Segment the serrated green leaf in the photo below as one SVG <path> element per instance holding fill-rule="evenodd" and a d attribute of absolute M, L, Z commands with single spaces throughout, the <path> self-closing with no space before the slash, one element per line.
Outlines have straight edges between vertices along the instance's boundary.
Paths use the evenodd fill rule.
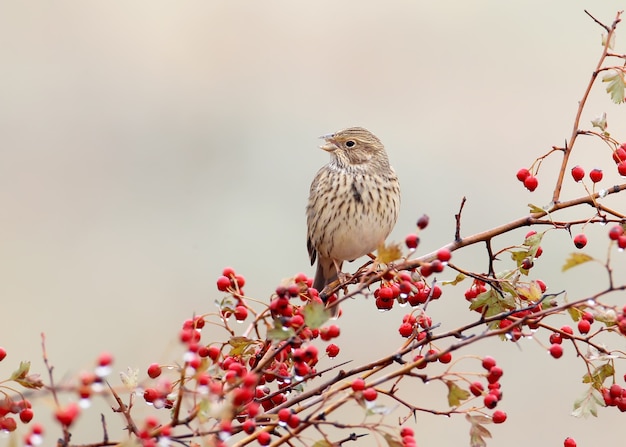
<path fill-rule="evenodd" d="M 460 273 L 453 279 L 455 280 L 448 281 L 444 281 L 440 284 L 445 285 L 450 285 L 454 286 L 466 279 L 466 277 L 464 274 Z"/>
<path fill-rule="evenodd" d="M 528 285 L 521 284 L 516 287 L 515 292 L 521 297 L 529 301 L 534 302 L 538 301 L 542 295 L 541 290 L 535 281 L 531 281 Z"/>
<path fill-rule="evenodd" d="M 593 389 L 600 390 L 603 386 L 606 379 L 613 376 L 615 372 L 613 366 L 608 362 L 597 367 L 592 371 L 591 375 L 587 373 L 583 376 L 582 383 L 590 383 Z"/>
<path fill-rule="evenodd" d="M 471 424 L 470 429 L 470 447 L 486 447 L 486 443 L 485 438 L 492 438 L 491 433 L 482 425 L 484 424 L 493 422 L 489 418 L 482 416 L 472 416 L 468 414 L 466 416 L 466 420 Z"/>
<path fill-rule="evenodd" d="M 448 388 L 448 403 L 450 407 L 456 407 L 460 405 L 462 401 L 466 400 L 471 396 L 470 392 L 461 388 L 453 381 L 445 381 Z"/>
<path fill-rule="evenodd" d="M 295 331 L 291 328 L 284 327 L 280 321 L 274 321 L 274 327 L 267 331 L 267 338 L 273 341 L 283 341 L 289 339 L 295 335 Z"/>
<path fill-rule="evenodd" d="M 594 260 L 594 258 L 584 253 L 571 253 L 567 259 L 566 259 L 565 263 L 562 267 L 562 273 L 574 267 L 587 262 Z"/>
<path fill-rule="evenodd" d="M 471 310 L 476 310 L 482 307 L 486 307 L 484 315 L 487 317 L 499 314 L 503 312 L 516 308 L 516 304 L 514 298 L 510 296 L 503 297 L 492 288 L 480 294 L 471 302 L 470 307 Z"/>
<path fill-rule="evenodd" d="M 18 369 L 13 372 L 10 378 L 10 380 L 14 381 L 26 388 L 31 389 L 38 389 L 44 386 L 38 374 L 29 374 L 30 366 L 30 362 L 26 361 L 21 361 Z"/>
<path fill-rule="evenodd" d="M 606 89 L 614 103 L 619 104 L 623 103 L 625 98 L 625 94 L 626 82 L 624 78 L 624 72 L 620 69 L 611 69 L 605 75 L 602 79 L 602 81 L 608 83 Z"/>
<path fill-rule="evenodd" d="M 302 310 L 304 318 L 305 324 L 309 327 L 313 329 L 319 328 L 323 325 L 330 319 L 331 315 L 331 311 L 325 308 L 324 304 L 315 302 L 311 302 L 304 306 Z"/>
<path fill-rule="evenodd" d="M 597 417 L 597 409 L 598 405 L 605 407 L 604 400 L 600 398 L 599 391 L 592 389 L 590 391 L 586 391 L 585 394 L 574 402 L 574 409 L 572 415 L 576 417 L 588 417 L 589 415 Z"/>
<path fill-rule="evenodd" d="M 402 250 L 400 244 L 396 243 L 392 243 L 388 245 L 382 244 L 377 249 L 377 260 L 381 263 L 388 264 L 402 257 Z"/>
<path fill-rule="evenodd" d="M 229 339 L 228 343 L 231 347 L 229 354 L 230 356 L 239 357 L 245 356 L 250 354 L 255 351 L 258 342 L 243 336 L 234 336 Z"/>

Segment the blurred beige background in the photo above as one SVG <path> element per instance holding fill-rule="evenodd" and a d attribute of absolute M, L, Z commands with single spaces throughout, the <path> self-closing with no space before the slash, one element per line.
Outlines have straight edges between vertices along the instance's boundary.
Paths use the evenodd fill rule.
<path fill-rule="evenodd" d="M 361 1 L 267 2 L 214 1 L 42 2 L 4 1 L 0 3 L 0 288 L 2 316 L 0 343 L 10 354 L 0 365 L 0 377 L 6 377 L 20 360 L 30 359 L 43 374 L 39 333 L 46 333 L 49 354 L 58 379 L 90 367 L 97 354 L 105 349 L 116 354 L 116 371 L 180 358 L 175 338 L 183 318 L 214 310 L 215 279 L 228 264 L 247 277 L 246 294 L 265 300 L 282 279 L 301 271 L 313 274 L 306 254 L 304 208 L 311 178 L 329 156 L 318 149 L 318 136 L 353 124 L 368 127 L 384 141 L 403 186 L 402 212 L 392 238 L 401 242 L 423 212 L 431 216 L 431 226 L 421 239 L 424 253 L 452 240 L 455 214 L 463 196 L 469 198 L 462 218 L 465 236 L 523 216 L 529 202 L 542 206 L 549 202 L 557 158 L 543 164 L 539 189 L 531 195 L 515 180 L 515 172 L 569 136 L 577 104 L 600 53 L 600 28 L 583 13 L 584 7 L 609 24 L 623 1 L 495 1 L 379 2 Z M 495 341 L 465 352 L 495 355 L 505 369 L 503 410 L 510 416 L 506 424 L 492 427 L 490 446 L 560 445 L 570 435 L 585 447 L 620 435 L 617 409 L 600 409 L 600 419 L 577 420 L 569 416 L 573 401 L 586 390 L 580 382 L 584 369 L 566 346 L 569 359 L 553 360 L 533 341 L 523 340 L 519 348 Z M 345 306 L 339 358 L 359 364 L 391 351 L 401 343 L 397 329 L 405 309 L 380 314 L 370 301 Z M 567 286 L 572 300 L 604 286 L 605 274 L 595 265 L 560 274 L 563 256 L 574 249 L 568 234 L 552 232 L 534 273 L 557 291 Z M 420 415 L 416 427 L 419 446 L 468 445 L 468 426 L 462 417 L 450 419 Z M 468 319 L 461 287 L 448 290 L 428 311 L 447 329 Z M 583 117 L 583 124 L 606 110 L 611 133 L 626 140 L 625 111 L 611 104 L 599 85 Z M 619 182 L 605 147 L 583 139 L 573 160 L 586 168 L 605 167 L 608 185 Z M 99 441 L 98 414 L 105 407 L 84 412 L 73 440 L 76 444 Z M 412 394 L 421 407 L 445 408 L 445 389 L 418 384 Z M 457 262 L 480 271 L 486 269 L 485 257 L 479 248 L 454 255 Z M 606 229 L 590 230 L 589 254 L 606 255 Z M 563 198 L 583 195 L 582 188 L 567 181 Z M 51 405 L 43 403 L 35 419 L 48 424 Z M 496 242 L 498 247 L 522 240 L 525 230 Z M 118 439 L 120 421 L 107 412 L 112 434 Z M 618 51 L 624 52 L 625 25 L 618 34 Z M 398 408 L 387 420 L 392 424 L 405 412 Z M 45 443 L 50 446 L 59 434 L 53 427 Z M 377 445 L 373 436 L 359 440 L 358 445 Z"/>

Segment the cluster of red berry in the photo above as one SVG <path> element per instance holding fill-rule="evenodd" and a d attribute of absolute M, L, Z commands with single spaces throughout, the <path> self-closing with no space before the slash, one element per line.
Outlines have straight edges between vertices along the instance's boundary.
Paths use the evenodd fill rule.
<path fill-rule="evenodd" d="M 517 173 L 516 176 L 519 181 L 523 183 L 525 188 L 532 192 L 538 187 L 538 180 L 535 173 L 534 175 L 528 168 L 520 168 Z M 612 152 L 612 156 L 613 160 L 617 166 L 617 170 L 620 176 L 626 177 L 626 143 L 624 143 Z M 571 169 L 571 175 L 576 182 L 580 182 L 584 179 L 585 173 L 584 169 L 578 165 Z M 589 177 L 594 184 L 600 182 L 603 177 L 603 170 L 595 168 L 589 172 Z"/>
<path fill-rule="evenodd" d="M 608 388 L 602 388 L 601 392 L 606 406 L 611 407 L 616 407 L 622 412 L 626 412 L 626 388 L 623 387 L 616 383 L 615 383 Z M 626 381 L 626 375 L 624 379 Z"/>

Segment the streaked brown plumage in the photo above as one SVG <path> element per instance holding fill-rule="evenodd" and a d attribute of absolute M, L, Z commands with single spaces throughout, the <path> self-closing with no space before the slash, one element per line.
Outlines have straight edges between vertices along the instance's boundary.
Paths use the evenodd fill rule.
<path fill-rule="evenodd" d="M 317 257 L 317 267 L 313 286 L 321 292 L 325 286 L 336 280 L 343 261 L 351 261 L 375 250 L 387 237 L 396 223 L 400 204 L 400 193 L 398 179 L 388 160 L 384 147 L 378 138 L 364 128 L 352 127 L 324 137 L 326 144 L 320 147 L 330 153 L 331 161 L 319 170 L 311 185 L 307 209 L 307 246 L 312 265 Z"/>

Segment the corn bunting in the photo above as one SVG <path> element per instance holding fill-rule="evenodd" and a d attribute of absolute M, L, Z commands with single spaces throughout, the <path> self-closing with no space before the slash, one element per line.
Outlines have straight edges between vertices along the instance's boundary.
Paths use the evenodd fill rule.
<path fill-rule="evenodd" d="M 362 127 L 351 127 L 323 137 L 327 143 L 320 147 L 330 153 L 331 161 L 319 170 L 311 185 L 307 208 L 307 246 L 312 265 L 317 257 L 317 266 L 313 286 L 321 293 L 326 286 L 336 280 L 341 269 L 343 261 L 352 261 L 371 252 L 384 242 L 396 223 L 400 204 L 400 193 L 398 179 L 388 160 L 384 147 L 378 138 Z"/>

